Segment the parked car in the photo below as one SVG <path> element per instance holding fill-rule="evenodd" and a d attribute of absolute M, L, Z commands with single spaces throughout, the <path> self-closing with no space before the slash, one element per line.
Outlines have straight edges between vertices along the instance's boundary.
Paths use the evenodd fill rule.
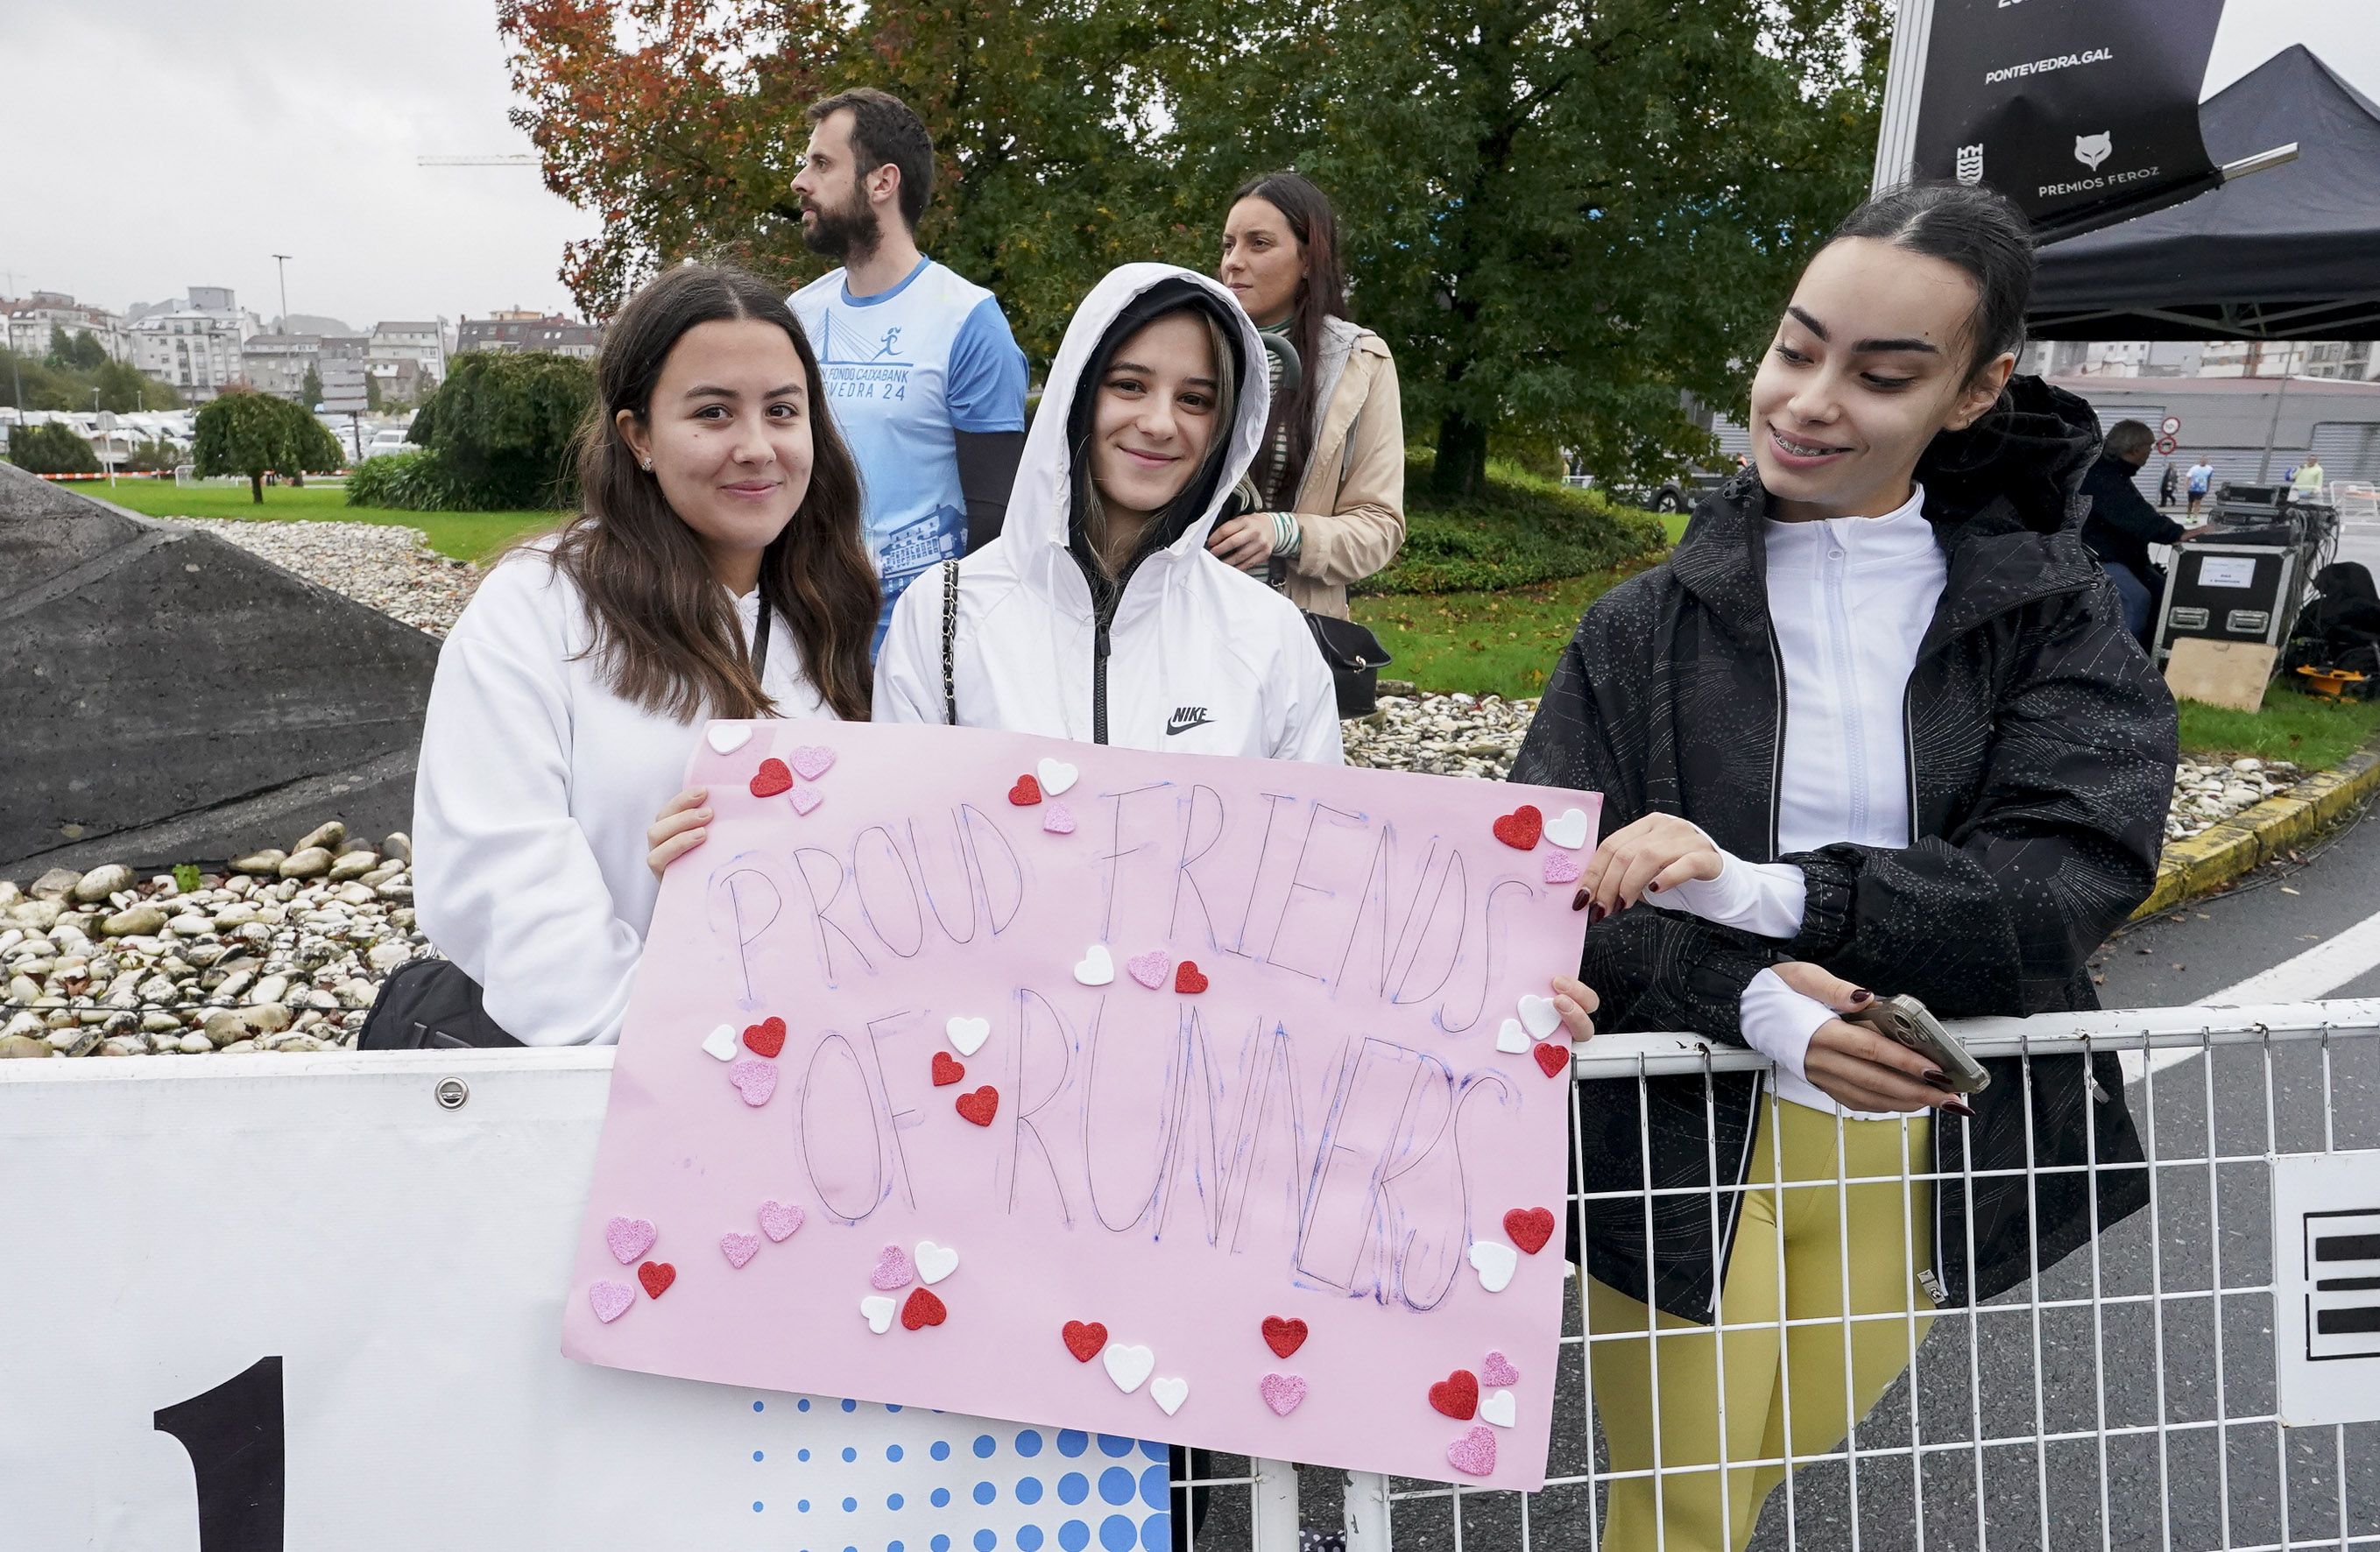
<path fill-rule="evenodd" d="M 407 441 L 407 427 L 383 427 L 375 432 L 367 445 L 362 456 L 366 459 L 383 455 L 400 453 L 409 450 L 410 445 Z"/>

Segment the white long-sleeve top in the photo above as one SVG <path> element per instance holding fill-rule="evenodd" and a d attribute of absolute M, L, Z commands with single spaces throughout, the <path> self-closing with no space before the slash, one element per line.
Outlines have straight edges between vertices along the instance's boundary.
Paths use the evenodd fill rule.
<path fill-rule="evenodd" d="M 1947 580 L 1947 560 L 1923 512 L 1923 489 L 1917 486 L 1907 503 L 1885 516 L 1766 523 L 1767 591 L 1783 674 L 1785 709 L 1778 826 L 1781 852 L 1810 851 L 1837 842 L 1896 848 L 1910 845 L 1912 816 L 1904 708 L 1907 682 Z M 1750 864 L 1722 851 L 1721 875 L 1647 897 L 1649 902 L 1768 937 L 1791 938 L 1801 928 L 1806 881 L 1793 864 Z M 1776 1092 L 1782 1098 L 1832 1114 L 1868 1115 L 1842 1108 L 1808 1080 L 1803 1065 L 1811 1037 L 1834 1012 L 1767 969 L 1742 994 L 1742 1025 L 1746 1042 L 1777 1062 Z"/>
<path fill-rule="evenodd" d="M 502 1028 L 532 1047 L 615 1042 L 659 885 L 647 865 L 647 832 L 661 806 L 679 790 L 703 720 L 683 724 L 628 702 L 607 685 L 599 658 L 582 654 L 593 637 L 578 588 L 535 552 L 509 557 L 483 580 L 441 651 L 427 714 L 417 780 L 414 873 L 419 920 L 431 941 L 483 987 L 485 1011 Z M 832 717 L 808 679 L 797 644 L 781 614 L 774 619 L 762 685 L 788 718 Z M 758 621 L 759 589 L 735 600 L 747 641 Z"/>

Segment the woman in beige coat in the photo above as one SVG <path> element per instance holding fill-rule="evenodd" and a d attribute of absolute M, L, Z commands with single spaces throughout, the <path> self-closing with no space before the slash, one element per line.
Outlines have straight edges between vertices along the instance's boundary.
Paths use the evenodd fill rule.
<path fill-rule="evenodd" d="M 1250 475 L 1264 505 L 1217 526 L 1209 550 L 1232 565 L 1269 575 L 1301 609 L 1345 619 L 1348 586 L 1388 566 L 1403 540 L 1403 433 L 1395 364 L 1381 337 L 1348 321 L 1334 212 L 1321 190 L 1295 173 L 1278 173 L 1253 179 L 1236 193 L 1227 219 L 1218 275 L 1261 331 L 1285 338 L 1301 364 L 1297 383 L 1287 393 L 1277 392 L 1264 446 Z M 1281 358 L 1273 356 L 1277 389 Z"/>

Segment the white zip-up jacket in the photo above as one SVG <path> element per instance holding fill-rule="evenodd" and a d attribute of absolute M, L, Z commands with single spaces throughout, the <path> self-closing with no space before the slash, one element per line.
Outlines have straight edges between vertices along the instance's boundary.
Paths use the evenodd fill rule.
<path fill-rule="evenodd" d="M 1215 294 L 1238 327 L 1246 361 L 1263 362 L 1262 342 L 1228 292 L 1210 279 L 1173 266 L 1143 262 L 1115 269 L 1094 288 L 1072 319 L 1028 434 L 1001 537 L 961 563 L 953 675 L 958 723 L 1092 742 L 1103 703 L 1107 742 L 1128 748 L 1342 762 L 1333 680 L 1297 607 L 1262 583 L 1212 557 L 1204 548 L 1220 509 L 1257 453 L 1269 412 L 1269 384 L 1262 370 L 1243 377 L 1222 477 L 1204 515 L 1172 543 L 1142 559 L 1116 600 L 1103 648 L 1091 588 L 1069 545 L 1071 497 L 1069 418 L 1080 384 L 1111 326 L 1141 293 L 1166 280 L 1188 280 Z M 946 720 L 942 666 L 944 582 L 939 567 L 921 576 L 902 596 L 876 666 L 873 717 L 881 721 L 941 723 Z"/>

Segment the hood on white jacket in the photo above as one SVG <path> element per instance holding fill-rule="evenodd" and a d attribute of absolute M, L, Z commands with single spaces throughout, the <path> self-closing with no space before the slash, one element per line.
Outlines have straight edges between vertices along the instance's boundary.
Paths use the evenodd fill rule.
<path fill-rule="evenodd" d="M 1090 293 L 1070 325 L 1027 441 L 1002 534 L 976 553 L 922 575 L 903 592 L 876 666 L 874 718 L 885 721 L 955 723 L 1181 754 L 1231 755 L 1339 763 L 1342 756 L 1332 677 L 1298 609 L 1279 592 L 1205 552 L 1217 515 L 1260 447 L 1270 403 L 1260 338 L 1228 293 L 1209 279 L 1169 265 L 1135 264 L 1114 271 Z M 1135 565 L 1101 629 L 1091 585 L 1070 544 L 1072 409 L 1110 334 L 1130 324 L 1135 303 L 1158 287 L 1192 288 L 1217 300 L 1235 326 L 1246 370 L 1215 490 L 1196 520 Z M 945 596 L 954 583 L 957 612 L 945 635 Z"/>
<path fill-rule="evenodd" d="M 1087 375 L 1097 366 L 1119 321 L 1148 293 L 1161 286 L 1196 288 L 1212 298 L 1238 333 L 1241 364 L 1232 423 L 1219 478 L 1198 519 L 1142 564 L 1182 563 L 1200 554 L 1223 505 L 1257 455 L 1269 415 L 1269 380 L 1261 336 L 1229 290 L 1208 276 L 1167 263 L 1133 263 L 1114 269 L 1097 285 L 1076 309 L 1052 364 L 1019 464 L 1002 537 L 1022 580 L 1054 601 L 1087 616 L 1093 607 L 1090 588 L 1070 549 L 1073 489 L 1072 413 Z"/>

